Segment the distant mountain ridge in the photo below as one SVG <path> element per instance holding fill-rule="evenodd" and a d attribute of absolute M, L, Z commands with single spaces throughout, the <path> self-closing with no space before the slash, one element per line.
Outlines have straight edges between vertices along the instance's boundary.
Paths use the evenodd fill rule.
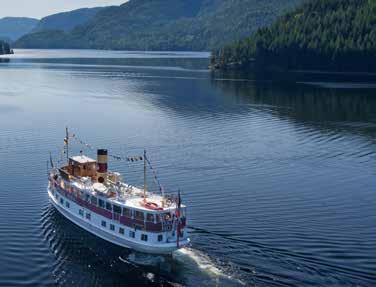
<path fill-rule="evenodd" d="M 6 40 L 9 41 L 14 41 L 21 37 L 22 36 L 32 31 L 37 24 L 39 20 L 31 18 L 21 17 L 6 17 L 1 19 L 0 20 L 0 39 Z"/>
<path fill-rule="evenodd" d="M 50 30 L 61 30 L 67 32 L 78 26 L 86 23 L 97 14 L 101 10 L 105 7 L 97 7 L 95 8 L 84 8 L 62 13 L 55 14 L 42 18 L 36 26 L 31 32 L 32 33 L 45 31 Z"/>
<path fill-rule="evenodd" d="M 29 48 L 84 48 L 107 49 L 152 50 L 208 50 L 249 35 L 261 27 L 269 25 L 281 14 L 295 7 L 304 0 L 245 0 L 239 1 L 225 0 L 131 0 L 119 6 L 108 7 L 100 11 L 85 24 L 78 26 L 67 32 L 60 29 L 56 29 L 48 31 L 41 31 L 26 35 L 16 42 L 16 47 Z"/>
<path fill-rule="evenodd" d="M 0 40 L 4 40 L 8 42 L 16 41 L 24 35 L 49 31 L 61 31 L 68 32 L 80 25 L 84 24 L 91 20 L 98 12 L 108 7 L 97 7 L 93 8 L 84 8 L 66 12 L 54 14 L 43 18 L 41 20 L 23 17 L 7 17 L 0 19 Z"/>

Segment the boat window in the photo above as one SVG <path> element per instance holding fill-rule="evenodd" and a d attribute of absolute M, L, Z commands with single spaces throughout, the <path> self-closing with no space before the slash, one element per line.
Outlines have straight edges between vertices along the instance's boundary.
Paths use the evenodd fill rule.
<path fill-rule="evenodd" d="M 134 238 L 135 238 L 135 232 L 133 231 L 129 231 L 129 237 Z"/>
<path fill-rule="evenodd" d="M 66 207 L 69 208 L 70 208 L 70 204 L 67 200 L 66 202 Z"/>
<path fill-rule="evenodd" d="M 64 202 L 63 198 L 60 198 L 60 203 L 63 204 L 64 204 Z"/>
<path fill-rule="evenodd" d="M 90 196 L 89 194 L 85 194 L 85 201 L 89 202 Z"/>
<path fill-rule="evenodd" d="M 135 218 L 139 220 L 144 220 L 144 213 L 139 211 L 135 211 Z"/>
<path fill-rule="evenodd" d="M 160 214 L 156 214 L 156 222 L 159 223 L 161 222 Z"/>
<path fill-rule="evenodd" d="M 105 206 L 104 201 L 101 199 L 99 199 L 98 202 L 99 207 L 104 208 Z"/>
<path fill-rule="evenodd" d="M 112 207 L 111 203 L 107 202 L 106 203 L 106 209 L 110 211 L 112 211 Z"/>
<path fill-rule="evenodd" d="M 79 209 L 79 214 L 80 216 L 84 216 L 84 213 L 82 209 Z"/>
<path fill-rule="evenodd" d="M 133 216 L 132 215 L 132 210 L 127 208 L 123 208 L 123 215 L 129 217 Z"/>
<path fill-rule="evenodd" d="M 103 227 L 106 227 L 106 221 L 102 221 L 101 224 Z"/>
<path fill-rule="evenodd" d="M 118 205 L 113 205 L 113 209 L 114 213 L 122 214 L 121 213 L 121 207 L 117 206 Z"/>
<path fill-rule="evenodd" d="M 158 240 L 159 242 L 163 241 L 163 235 L 159 234 L 161 235 L 158 235 Z"/>
<path fill-rule="evenodd" d="M 148 236 L 146 234 L 142 234 L 141 236 L 141 240 L 144 241 L 148 241 Z"/>
<path fill-rule="evenodd" d="M 148 213 L 147 216 L 147 221 L 152 222 L 154 222 L 154 214 L 152 214 Z"/>
<path fill-rule="evenodd" d="M 119 229 L 119 233 L 123 235 L 124 235 L 125 230 L 123 230 L 125 229 L 120 227 Z"/>
<path fill-rule="evenodd" d="M 96 197 L 92 196 L 91 198 L 91 202 L 93 205 L 97 205 L 97 201 L 98 201 Z"/>
<path fill-rule="evenodd" d="M 110 230 L 113 231 L 115 230 L 115 226 L 112 224 L 110 224 Z"/>
<path fill-rule="evenodd" d="M 91 214 L 90 213 L 86 213 L 86 219 L 91 220 Z"/>

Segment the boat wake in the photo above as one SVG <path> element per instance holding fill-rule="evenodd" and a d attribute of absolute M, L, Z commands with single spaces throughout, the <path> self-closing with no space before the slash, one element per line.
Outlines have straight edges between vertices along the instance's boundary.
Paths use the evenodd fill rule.
<path fill-rule="evenodd" d="M 210 275 L 218 276 L 222 276 L 226 277 L 226 276 L 223 271 L 215 265 L 215 264 L 210 258 L 200 251 L 189 248 L 184 248 L 174 252 L 173 257 L 176 260 L 183 263 L 184 264 L 196 265 L 200 270 Z"/>
<path fill-rule="evenodd" d="M 217 284 L 224 283 L 228 286 L 245 286 L 246 284 L 235 276 L 236 272 L 229 267 L 221 267 L 208 256 L 201 251 L 190 248 L 182 248 L 173 253 L 172 257 L 161 256 L 145 254 L 143 253 L 133 252 L 126 256 L 119 256 L 119 260 L 136 268 L 158 268 L 158 272 L 164 273 L 168 275 L 174 274 L 174 278 L 169 278 L 169 280 L 177 280 L 183 282 L 187 286 L 193 286 L 199 283 L 202 286 L 212 286 L 214 282 Z"/>
<path fill-rule="evenodd" d="M 178 261 L 185 265 L 185 267 L 189 267 L 189 268 L 194 275 L 197 275 L 198 271 L 204 275 L 209 276 L 212 280 L 222 283 L 226 282 L 230 286 L 245 286 L 246 284 L 242 281 L 234 276 L 235 272 L 229 268 L 221 267 L 208 256 L 202 252 L 198 250 L 190 248 L 183 248 L 174 252 L 173 256 L 174 260 Z"/>

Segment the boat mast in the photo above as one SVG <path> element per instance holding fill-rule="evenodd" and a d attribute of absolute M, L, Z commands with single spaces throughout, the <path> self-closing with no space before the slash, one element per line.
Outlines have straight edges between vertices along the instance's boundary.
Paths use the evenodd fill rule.
<path fill-rule="evenodd" d="M 147 185 L 147 180 L 146 173 L 147 169 L 146 154 L 146 150 L 144 150 L 144 158 L 143 156 L 144 162 L 144 191 L 143 198 L 144 196 L 144 201 L 146 201 L 146 197 Z"/>
<path fill-rule="evenodd" d="M 66 148 L 67 162 L 69 162 L 69 134 L 68 127 L 66 127 L 66 135 L 65 142 Z"/>

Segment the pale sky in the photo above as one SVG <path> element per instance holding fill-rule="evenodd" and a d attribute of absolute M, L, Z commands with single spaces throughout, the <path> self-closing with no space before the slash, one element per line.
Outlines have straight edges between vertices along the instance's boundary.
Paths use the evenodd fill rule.
<path fill-rule="evenodd" d="M 80 8 L 102 6 L 119 5 L 124 3 L 128 0 L 0 0 L 0 18 L 8 16 L 24 17 L 41 18 L 53 14 L 72 10 Z"/>

